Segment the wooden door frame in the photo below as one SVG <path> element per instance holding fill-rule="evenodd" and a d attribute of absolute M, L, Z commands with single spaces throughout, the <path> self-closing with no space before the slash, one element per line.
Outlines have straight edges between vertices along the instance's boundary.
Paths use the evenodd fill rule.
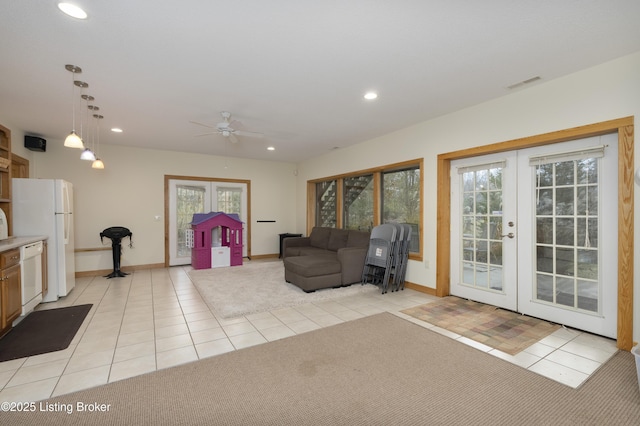
<path fill-rule="evenodd" d="M 634 116 L 622 118 L 534 136 L 456 151 L 437 155 L 437 223 L 436 296 L 443 297 L 450 294 L 450 229 L 451 225 L 450 212 L 451 193 L 450 164 L 453 160 L 552 144 L 618 132 L 618 301 L 617 330 L 617 347 L 629 351 L 633 345 L 633 286 L 634 270 L 633 266 L 634 246 Z"/>

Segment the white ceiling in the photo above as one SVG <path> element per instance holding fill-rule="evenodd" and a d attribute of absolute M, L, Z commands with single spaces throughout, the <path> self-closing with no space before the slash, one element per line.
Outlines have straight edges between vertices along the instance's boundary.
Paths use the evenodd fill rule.
<path fill-rule="evenodd" d="M 55 0 L 13 0 L 0 3 L 0 122 L 37 136 L 61 142 L 71 129 L 72 74 L 64 69 L 66 63 L 84 69 L 76 78 L 90 84 L 85 93 L 93 96 L 104 118 L 100 123 L 100 143 L 284 161 L 298 161 L 379 136 L 454 111 L 629 54 L 640 50 L 640 0 L 496 0 L 474 1 L 434 0 L 269 0 L 184 0 L 172 2 L 153 0 L 73 0 L 88 12 L 88 20 L 80 21 L 60 13 Z M 224 109 L 242 124 L 238 129 L 265 133 L 264 139 L 243 138 L 234 146 L 218 135 L 195 137 L 208 130 L 189 121 L 217 124 Z M 510 90 L 506 86 L 540 75 L 539 81 Z M 380 94 L 376 101 L 364 101 L 363 94 L 372 89 Z M 95 140 L 94 128 L 85 123 L 84 132 Z M 116 126 L 125 130 L 121 135 L 107 130 Z M 275 145 L 276 151 L 266 152 L 266 145 Z"/>

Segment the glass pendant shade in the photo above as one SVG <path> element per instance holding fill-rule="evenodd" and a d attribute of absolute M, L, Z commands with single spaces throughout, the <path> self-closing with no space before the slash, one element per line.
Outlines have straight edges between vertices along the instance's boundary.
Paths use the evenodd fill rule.
<path fill-rule="evenodd" d="M 97 169 L 104 169 L 104 163 L 99 158 L 95 158 L 97 159 L 92 163 L 92 168 Z"/>
<path fill-rule="evenodd" d="M 75 86 L 82 87 L 85 83 L 81 82 L 77 82 L 83 84 L 76 84 L 75 75 L 82 72 L 82 68 L 70 64 L 65 65 L 66 70 L 72 73 L 73 90 L 72 91 L 72 122 L 73 124 L 71 133 L 65 138 L 64 145 L 65 147 L 83 149 L 84 145 L 82 140 L 75 131 L 75 101 L 74 103 Z"/>
<path fill-rule="evenodd" d="M 66 138 L 64 142 L 64 147 L 83 149 L 84 145 L 82 139 L 74 132 L 76 131 L 72 131 Z"/>
<path fill-rule="evenodd" d="M 94 153 L 89 148 L 85 148 L 83 152 L 81 154 L 80 159 L 83 160 L 95 161 L 96 159 L 96 157 Z"/>

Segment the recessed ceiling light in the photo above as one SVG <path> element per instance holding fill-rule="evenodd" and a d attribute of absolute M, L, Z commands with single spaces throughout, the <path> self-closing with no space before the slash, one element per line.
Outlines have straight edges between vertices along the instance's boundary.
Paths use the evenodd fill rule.
<path fill-rule="evenodd" d="M 267 150 L 271 151 L 275 151 L 275 147 L 271 146 L 270 146 L 266 148 L 268 149 Z"/>
<path fill-rule="evenodd" d="M 79 19 L 87 19 L 87 13 L 82 9 L 78 6 L 71 3 L 62 2 L 58 4 L 58 8 L 64 13 L 72 17 Z"/>
<path fill-rule="evenodd" d="M 369 100 L 373 100 L 377 98 L 377 93 L 373 92 L 367 92 L 364 96 L 365 99 Z"/>
<path fill-rule="evenodd" d="M 112 128 L 111 131 L 115 133 L 122 133 L 123 131 L 122 129 L 118 128 Z"/>

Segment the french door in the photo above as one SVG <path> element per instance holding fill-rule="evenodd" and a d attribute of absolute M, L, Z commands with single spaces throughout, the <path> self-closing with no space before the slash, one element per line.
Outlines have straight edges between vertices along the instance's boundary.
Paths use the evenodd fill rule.
<path fill-rule="evenodd" d="M 194 213 L 208 213 L 214 211 L 220 211 L 231 214 L 238 214 L 241 221 L 246 222 L 248 216 L 247 211 L 248 207 L 247 196 L 248 191 L 247 184 L 242 182 L 187 180 L 169 179 L 169 266 L 191 264 L 191 249 L 186 246 L 185 231 L 191 228 L 190 224 Z M 248 250 L 246 226 L 243 235 L 243 257 L 247 256 Z M 219 238 L 218 230 L 214 229 L 212 239 L 215 243 Z"/>
<path fill-rule="evenodd" d="M 451 212 L 452 217 L 451 248 L 451 292 L 455 295 L 512 310 L 517 310 L 517 249 L 515 236 L 517 197 L 517 153 L 495 154 L 464 160 L 452 161 L 451 174 L 452 199 Z"/>
<path fill-rule="evenodd" d="M 616 338 L 617 307 L 617 133 L 604 136 L 455 161 L 451 162 L 451 294 L 490 304 L 609 337 Z"/>

